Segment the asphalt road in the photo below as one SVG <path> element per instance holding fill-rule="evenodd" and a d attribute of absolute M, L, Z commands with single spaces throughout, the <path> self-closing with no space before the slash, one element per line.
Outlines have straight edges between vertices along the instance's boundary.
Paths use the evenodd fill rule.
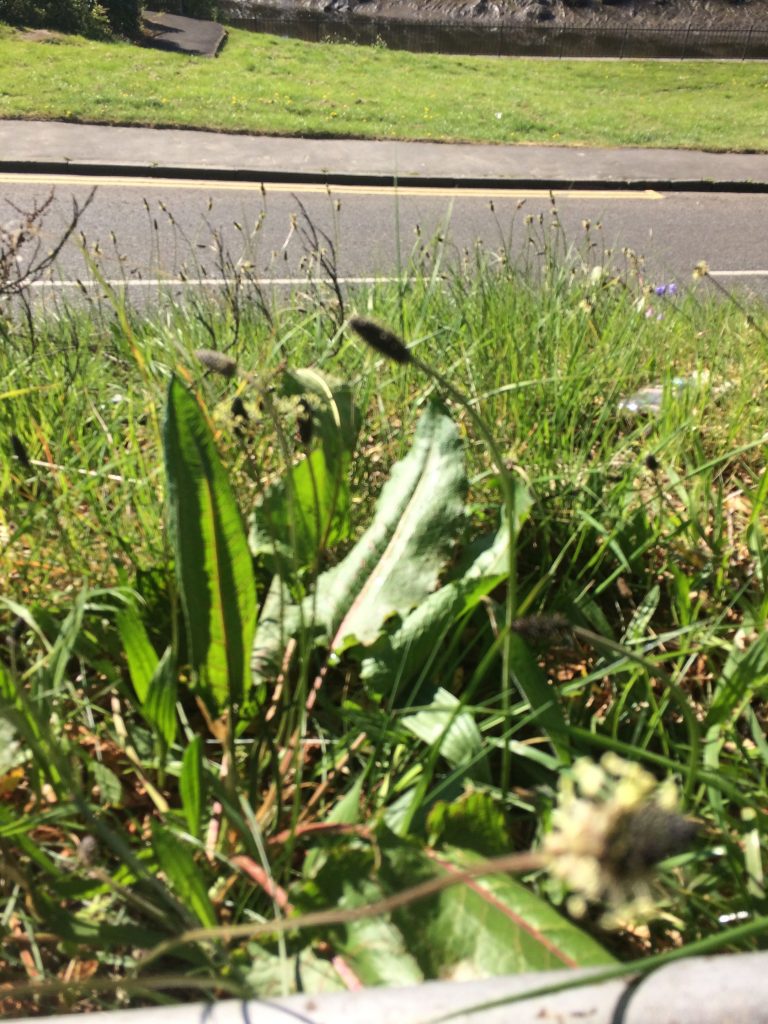
<path fill-rule="evenodd" d="M 0 174 L 0 224 L 17 217 L 10 204 L 23 211 L 55 190 L 55 200 L 44 222 L 42 244 L 53 245 L 76 199 L 81 204 L 95 184 L 98 192 L 79 225 L 83 236 L 64 247 L 50 280 L 36 288 L 36 297 L 77 291 L 80 282 L 99 290 L 82 251 L 82 238 L 108 281 L 127 282 L 133 297 L 142 303 L 156 294 L 159 284 L 181 294 L 182 279 L 215 282 L 230 276 L 238 261 L 247 261 L 252 275 L 270 282 L 304 281 L 308 265 L 323 276 L 315 249 L 334 250 L 336 271 L 343 280 L 397 275 L 417 247 L 426 245 L 436 257 L 435 237 L 445 239 L 441 259 L 456 264 L 479 244 L 491 252 L 506 251 L 512 260 L 534 263 L 547 248 L 592 247 L 592 260 L 623 265 L 627 247 L 645 259 L 645 279 L 652 284 L 673 281 L 685 288 L 698 261 L 706 260 L 713 274 L 730 288 L 747 289 L 768 297 L 768 198 L 758 194 L 604 191 L 554 193 L 515 190 L 346 187 L 276 185 L 143 179 L 82 179 Z"/>

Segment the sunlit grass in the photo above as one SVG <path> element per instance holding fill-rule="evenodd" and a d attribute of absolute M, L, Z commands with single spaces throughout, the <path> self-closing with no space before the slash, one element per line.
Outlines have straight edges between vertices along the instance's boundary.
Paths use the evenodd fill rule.
<path fill-rule="evenodd" d="M 1 612 L 0 725 L 24 732 L 26 745 L 8 741 L 0 781 L 0 826 L 14 875 L 0 892 L 0 907 L 15 931 L 3 959 L 6 978 L 21 979 L 32 947 L 39 976 L 55 986 L 77 972 L 105 987 L 82 995 L 89 1007 L 117 1005 L 117 987 L 139 998 L 140 951 L 161 947 L 163 969 L 190 971 L 200 987 L 235 994 L 267 994 L 296 948 L 313 957 L 313 945 L 191 941 L 179 953 L 175 938 L 197 921 L 247 925 L 274 919 L 276 898 L 308 910 L 340 898 L 331 864 L 357 866 L 365 893 L 392 841 L 414 850 L 433 841 L 435 807 L 462 814 L 449 842 L 489 837 L 504 849 L 534 846 L 545 827 L 561 768 L 537 709 L 516 690 L 503 697 L 498 640 L 506 597 L 499 585 L 434 648 L 407 689 L 387 679 L 384 695 L 370 688 L 355 657 L 329 666 L 308 647 L 260 697 L 242 705 L 236 742 L 225 754 L 222 729 L 189 690 L 165 507 L 162 426 L 169 374 L 176 372 L 200 399 L 245 518 L 277 477 L 305 451 L 295 404 L 270 390 L 285 368 L 307 367 L 350 383 L 364 419 L 352 461 L 352 541 L 363 532 L 392 465 L 409 448 L 417 422 L 445 376 L 490 430 L 512 479 L 525 481 L 533 503 L 519 537 L 516 590 L 534 667 L 567 722 L 567 744 L 574 757 L 617 753 L 681 784 L 687 813 L 702 823 L 701 837 L 668 867 L 650 926 L 626 921 L 610 949 L 627 959 L 709 938 L 743 950 L 764 946 L 765 742 L 768 400 L 764 389 L 767 308 L 712 297 L 705 280 L 659 296 L 635 260 L 618 271 L 590 228 L 568 248 L 555 212 L 522 225 L 543 261 L 511 266 L 508 252 L 476 250 L 453 262 L 450 239 L 426 241 L 399 280 L 338 295 L 313 281 L 292 297 L 256 287 L 242 266 L 226 299 L 191 289 L 187 297 L 135 311 L 113 292 L 101 306 L 63 303 L 32 321 L 3 318 L 0 352 L 0 592 L 13 601 Z M 117 613 L 132 601 L 145 622 L 153 659 L 173 644 L 182 670 L 170 712 L 174 740 L 164 747 L 128 675 Z M 466 519 L 446 573 L 467 562 L 499 527 L 498 465 L 471 414 L 447 396 L 467 454 Z M 419 366 L 390 363 L 343 326 L 353 311 L 392 327 L 416 353 Z M 441 726 L 429 731 L 429 703 L 437 688 L 463 717 L 459 738 L 476 742 L 466 763 L 443 748 Z M 209 374 L 194 352 L 202 346 L 223 351 L 242 368 L 239 382 Z M 658 414 L 628 415 L 620 401 L 648 384 L 665 391 Z M 562 908 L 563 893 L 540 876 L 530 876 L 529 890 Z M 754 930 L 730 941 L 720 917 L 746 914 Z M 254 560 L 260 603 L 270 583 L 269 564 Z M 499 782 L 500 752 L 508 749 L 513 785 Z M 308 707 L 307 684 L 319 677 L 319 697 Z M 344 906 L 358 879 L 343 875 Z M 305 572 L 292 581 L 299 592 L 313 584 Z M 342 934 L 322 933 L 324 955 Z M 233 408 L 235 389 L 248 417 Z"/>
<path fill-rule="evenodd" d="M 230 29 L 229 42 L 215 61 L 138 48 L 125 43 L 104 43 L 62 36 L 49 43 L 26 41 L 18 31 L 0 25 L 0 116 L 148 126 L 170 126 L 260 134 L 575 145 L 676 147 L 741 151 L 768 149 L 767 72 L 762 63 L 533 60 L 414 54 L 375 47 L 315 44 Z"/>

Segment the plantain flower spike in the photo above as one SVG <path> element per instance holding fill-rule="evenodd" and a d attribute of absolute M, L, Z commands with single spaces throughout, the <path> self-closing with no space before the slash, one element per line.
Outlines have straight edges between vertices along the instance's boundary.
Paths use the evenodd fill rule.
<path fill-rule="evenodd" d="M 608 927 L 628 918 L 646 918 L 652 915 L 654 907 L 650 885 L 653 869 L 659 861 L 688 849 L 699 830 L 698 824 L 679 815 L 677 789 L 671 780 L 660 783 L 649 772 L 611 752 L 605 754 L 598 764 L 586 758 L 577 760 L 569 771 L 561 776 L 558 803 L 552 815 L 552 829 L 544 838 L 542 850 L 550 875 L 560 880 L 571 893 L 566 904 L 573 916 L 583 916 L 589 904 L 603 904 L 606 909 L 601 922 Z"/>
<path fill-rule="evenodd" d="M 237 364 L 235 360 L 225 354 L 215 350 L 202 348 L 195 350 L 194 354 L 200 363 L 208 369 L 227 378 L 233 378 L 237 369 Z"/>
<path fill-rule="evenodd" d="M 400 364 L 408 364 L 412 358 L 410 353 L 402 339 L 388 329 L 372 320 L 359 316 L 353 316 L 349 322 L 350 326 L 369 346 L 382 355 Z"/>

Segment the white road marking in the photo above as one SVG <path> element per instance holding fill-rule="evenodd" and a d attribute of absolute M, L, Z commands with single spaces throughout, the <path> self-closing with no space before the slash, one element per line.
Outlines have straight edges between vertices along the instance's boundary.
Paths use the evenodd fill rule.
<path fill-rule="evenodd" d="M 768 277 L 768 269 L 759 269 L 749 270 L 745 269 L 739 270 L 722 270 L 718 271 L 709 269 L 708 275 L 714 277 Z"/>
<path fill-rule="evenodd" d="M 235 284 L 237 280 L 230 278 L 162 278 L 160 279 L 110 279 L 103 281 L 94 279 L 70 280 L 41 280 L 29 283 L 28 287 L 34 289 L 57 289 L 102 287 L 106 285 L 117 290 L 123 287 L 134 288 L 191 287 L 223 287 Z M 261 278 L 255 279 L 243 277 L 240 283 L 263 287 L 274 286 L 305 286 L 311 284 L 331 284 L 330 280 L 322 278 Z M 397 277 L 340 277 L 337 282 L 341 285 L 369 285 L 398 282 L 404 279 Z"/>

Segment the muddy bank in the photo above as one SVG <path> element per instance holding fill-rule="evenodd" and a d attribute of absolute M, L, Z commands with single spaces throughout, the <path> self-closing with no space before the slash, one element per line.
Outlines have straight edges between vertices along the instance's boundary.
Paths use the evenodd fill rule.
<path fill-rule="evenodd" d="M 601 29 L 611 31 L 665 29 L 678 31 L 682 29 L 726 31 L 764 31 L 768 26 L 768 0 L 463 0 L 224 0 L 221 5 L 229 21 L 247 20 L 267 8 L 276 12 L 304 11 L 328 14 L 331 23 L 335 14 L 351 14 L 378 19 L 389 18 L 417 23 L 456 22 L 478 26 L 521 25 L 592 30 Z"/>

